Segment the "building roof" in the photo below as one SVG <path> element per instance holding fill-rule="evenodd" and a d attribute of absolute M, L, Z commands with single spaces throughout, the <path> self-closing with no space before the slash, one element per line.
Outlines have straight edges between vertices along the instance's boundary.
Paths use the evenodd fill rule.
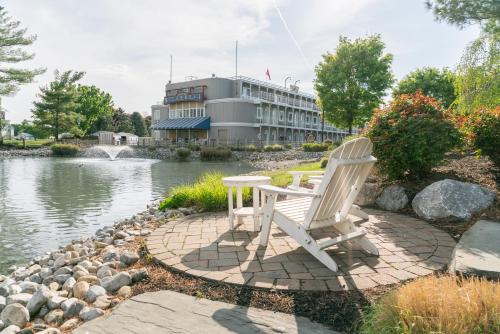
<path fill-rule="evenodd" d="M 123 132 L 119 132 L 114 134 L 117 136 L 124 137 L 138 137 L 137 135 L 129 133 Z"/>
<path fill-rule="evenodd" d="M 164 130 L 187 129 L 202 129 L 206 130 L 210 129 L 210 117 L 198 117 L 194 118 L 186 118 L 166 119 L 152 126 L 151 128 L 157 130 Z"/>

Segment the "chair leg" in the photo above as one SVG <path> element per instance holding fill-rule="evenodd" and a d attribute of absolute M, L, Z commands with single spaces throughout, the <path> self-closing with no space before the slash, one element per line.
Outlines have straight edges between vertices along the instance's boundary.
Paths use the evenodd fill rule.
<path fill-rule="evenodd" d="M 369 218 L 368 214 L 361 210 L 359 206 L 355 205 L 354 205 L 350 208 L 349 213 L 350 214 L 357 217 L 364 219 L 369 219 Z"/>
<path fill-rule="evenodd" d="M 273 196 L 269 196 L 264 194 L 265 203 L 262 208 L 263 214 L 261 218 L 261 232 L 259 244 L 265 247 L 268 243 L 270 232 L 273 217 L 274 205 L 274 200 Z"/>
<path fill-rule="evenodd" d="M 349 241 L 357 245 L 365 251 L 370 254 L 379 256 L 378 248 L 365 236 Z M 338 224 L 334 225 L 334 228 L 338 230 L 342 234 L 346 234 L 357 231 L 359 229 L 352 222 L 348 217 L 344 221 Z"/>
<path fill-rule="evenodd" d="M 322 263 L 329 269 L 334 272 L 338 271 L 338 267 L 336 263 L 330 255 L 326 251 L 322 250 L 314 239 L 309 235 L 308 231 L 304 229 L 303 225 L 298 225 L 294 222 L 275 216 L 275 221 L 280 228 L 289 235 L 295 240 L 305 249 Z"/>

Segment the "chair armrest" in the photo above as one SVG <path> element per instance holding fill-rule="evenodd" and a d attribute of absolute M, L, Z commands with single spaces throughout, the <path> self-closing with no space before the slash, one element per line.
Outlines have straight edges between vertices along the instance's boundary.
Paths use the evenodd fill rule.
<path fill-rule="evenodd" d="M 317 197 L 320 195 L 319 194 L 312 192 L 306 192 L 298 191 L 287 189 L 282 188 L 270 185 L 262 185 L 257 188 L 267 194 L 272 194 L 276 195 L 280 194 L 285 195 L 289 195 L 297 197 Z"/>
<path fill-rule="evenodd" d="M 324 173 L 324 171 L 288 171 L 289 174 L 294 175 L 323 175 Z"/>

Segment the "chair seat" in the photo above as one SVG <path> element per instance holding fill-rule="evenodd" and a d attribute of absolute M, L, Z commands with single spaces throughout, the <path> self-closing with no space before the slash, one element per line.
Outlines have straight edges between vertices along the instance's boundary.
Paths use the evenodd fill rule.
<path fill-rule="evenodd" d="M 295 222 L 300 224 L 304 222 L 306 213 L 310 207 L 313 197 L 304 197 L 302 198 L 297 198 L 276 202 L 275 207 L 275 211 L 281 214 L 291 220 Z"/>

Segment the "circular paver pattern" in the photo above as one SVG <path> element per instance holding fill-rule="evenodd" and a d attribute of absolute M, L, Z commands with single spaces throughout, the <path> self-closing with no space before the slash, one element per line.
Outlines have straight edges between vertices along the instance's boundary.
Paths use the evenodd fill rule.
<path fill-rule="evenodd" d="M 370 216 L 370 220 L 355 222 L 367 231 L 367 237 L 378 247 L 380 255 L 375 257 L 355 248 L 333 246 L 327 250 L 339 266 L 339 271 L 333 273 L 273 223 L 268 247 L 259 246 L 259 232 L 253 232 L 253 219 L 244 219 L 243 223 L 230 232 L 227 214 L 221 213 L 212 213 L 193 215 L 167 224 L 157 229 L 148 237 L 147 244 L 148 251 L 159 261 L 169 267 L 196 276 L 228 283 L 275 289 L 333 291 L 372 288 L 381 285 L 387 285 L 430 274 L 435 270 L 441 270 L 449 263 L 455 243 L 448 234 L 419 219 L 399 214 L 376 210 L 365 210 Z M 317 239 L 337 235 L 332 227 L 313 230 L 312 235 Z"/>

